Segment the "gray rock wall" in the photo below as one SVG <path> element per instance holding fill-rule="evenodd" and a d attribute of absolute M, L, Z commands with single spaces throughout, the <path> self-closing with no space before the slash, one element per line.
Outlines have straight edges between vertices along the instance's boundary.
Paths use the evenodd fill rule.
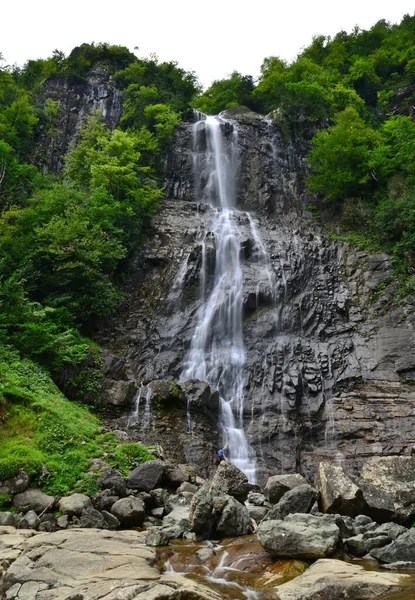
<path fill-rule="evenodd" d="M 244 342 L 246 347 L 245 424 L 250 444 L 255 448 L 262 474 L 299 471 L 310 477 L 314 475 L 320 459 L 343 462 L 356 472 L 366 456 L 408 453 L 415 442 L 414 389 L 402 381 L 415 380 L 414 303 L 396 297 L 397 287 L 387 255 L 372 256 L 329 238 L 319 224 L 307 218 L 302 208 L 307 199 L 304 189 L 305 160 L 304 149 L 294 140 L 284 141 L 267 120 L 251 113 L 233 111 L 229 116 L 238 126 L 240 172 L 237 194 L 244 257 Z M 195 316 L 200 303 L 198 278 L 202 259 L 201 238 L 206 239 L 209 270 L 206 286 L 211 288 L 214 269 L 214 238 L 210 236 L 211 210 L 207 204 L 195 202 L 195 183 L 192 173 L 192 128 L 189 122 L 178 127 L 174 151 L 168 161 L 165 203 L 154 222 L 154 235 L 138 254 L 132 269 L 128 305 L 101 337 L 118 354 L 126 356 L 129 369 L 138 380 L 179 378 L 194 330 Z M 245 210 L 250 212 L 269 256 L 269 265 L 260 264 L 251 222 Z"/>

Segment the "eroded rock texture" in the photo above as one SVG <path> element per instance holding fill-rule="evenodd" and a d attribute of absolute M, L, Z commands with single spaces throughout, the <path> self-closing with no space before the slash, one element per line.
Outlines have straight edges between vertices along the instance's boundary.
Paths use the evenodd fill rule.
<path fill-rule="evenodd" d="M 226 115 L 225 134 L 231 137 L 237 129 L 239 171 L 237 181 L 238 215 L 244 264 L 244 342 L 246 350 L 244 420 L 249 442 L 257 454 L 260 483 L 269 474 L 299 471 L 312 479 L 320 460 L 338 460 L 356 473 L 365 458 L 375 455 L 408 454 L 415 441 L 415 390 L 403 381 L 415 381 L 414 300 L 404 301 L 394 296 L 397 288 L 388 257 L 360 252 L 345 243 L 333 241 L 302 207 L 306 201 L 304 148 L 294 140 L 286 140 L 274 130 L 271 121 L 248 112 L 233 111 Z M 212 289 L 215 257 L 214 236 L 211 229 L 213 210 L 207 202 L 202 148 L 194 148 L 193 124 L 187 121 L 178 128 L 173 152 L 169 159 L 165 202 L 154 222 L 154 235 L 141 249 L 133 265 L 128 303 L 100 339 L 116 354 L 126 357 L 131 376 L 139 380 L 180 379 L 195 327 L 195 321 L 200 302 L 200 272 L 203 255 L 207 264 L 206 295 Z M 221 446 L 221 433 L 215 425 L 216 416 L 187 422 L 185 410 L 172 409 L 168 412 L 153 411 L 153 426 L 145 431 L 136 423 L 137 439 L 163 439 L 165 452 L 208 472 L 212 470 L 212 450 Z M 191 170 L 197 156 L 200 176 L 196 182 Z"/>

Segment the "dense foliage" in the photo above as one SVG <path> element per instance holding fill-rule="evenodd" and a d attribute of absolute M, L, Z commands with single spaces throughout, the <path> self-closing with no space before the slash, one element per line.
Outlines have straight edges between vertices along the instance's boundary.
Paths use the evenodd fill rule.
<path fill-rule="evenodd" d="M 123 298 L 123 278 L 131 255 L 150 231 L 151 219 L 158 207 L 161 194 L 163 156 L 172 138 L 174 128 L 199 88 L 195 76 L 180 69 L 176 63 L 159 63 L 156 58 L 138 59 L 124 47 L 105 44 L 81 44 L 67 57 L 57 50 L 49 59 L 29 61 L 23 68 L 0 66 L 0 479 L 14 475 L 22 467 L 34 478 L 34 482 L 53 494 L 63 494 L 73 489 L 92 492 L 95 478 L 85 481 L 82 477 L 89 466 L 89 459 L 107 449 L 113 458 L 107 459 L 124 473 L 151 457 L 145 449 L 135 444 L 119 445 L 111 434 L 99 439 L 98 422 L 87 409 L 65 399 L 52 382 L 50 373 L 77 401 L 93 403 L 98 398 L 102 378 L 100 351 L 85 334 L 90 334 L 97 320 L 111 314 Z M 125 111 L 120 126 L 112 130 L 106 128 L 100 112 L 87 115 L 76 139 L 61 162 L 65 165 L 60 172 L 46 172 L 38 151 L 38 139 L 46 137 L 51 142 L 62 134 L 60 122 L 65 115 L 60 99 L 45 98 L 42 92 L 45 81 L 53 81 L 77 95 L 91 73 L 114 80 L 123 94 Z"/>
<path fill-rule="evenodd" d="M 264 59 L 259 79 L 254 86 L 251 78 L 235 72 L 227 79 L 214 82 L 210 88 L 193 103 L 195 107 L 210 114 L 219 112 L 237 104 L 243 104 L 264 114 L 271 113 L 275 123 L 287 137 L 292 136 L 310 145 L 309 163 L 311 170 L 307 188 L 318 198 L 313 202 L 319 209 L 348 228 L 360 232 L 363 240 L 372 239 L 382 248 L 393 253 L 395 261 L 402 268 L 415 266 L 415 177 L 413 168 L 415 156 L 414 94 L 415 83 L 415 16 L 406 15 L 400 24 L 393 25 L 381 20 L 367 31 L 356 28 L 349 34 L 343 31 L 332 38 L 320 35 L 290 64 L 275 56 Z"/>

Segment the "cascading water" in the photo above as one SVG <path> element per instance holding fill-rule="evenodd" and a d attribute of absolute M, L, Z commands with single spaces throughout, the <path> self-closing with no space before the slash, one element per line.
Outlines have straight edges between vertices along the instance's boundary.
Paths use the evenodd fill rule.
<path fill-rule="evenodd" d="M 245 353 L 242 328 L 243 292 L 243 278 L 241 244 L 241 232 L 238 225 L 241 213 L 235 209 L 235 192 L 237 172 L 237 130 L 216 116 L 196 121 L 194 132 L 195 157 L 193 162 L 198 193 L 197 201 L 203 200 L 211 204 L 213 217 L 211 226 L 215 242 L 215 268 L 214 283 L 209 295 L 205 298 L 206 274 L 206 260 L 202 260 L 201 285 L 201 307 L 197 315 L 197 321 L 188 357 L 181 375 L 181 380 L 195 378 L 206 381 L 219 391 L 221 399 L 221 424 L 224 434 L 224 445 L 230 460 L 246 474 L 251 482 L 255 482 L 255 456 L 247 441 L 243 427 Z M 205 134 L 206 138 L 205 160 L 201 160 L 199 144 Z M 228 127 L 226 138 L 221 130 Z M 200 185 L 204 179 L 207 185 Z"/>

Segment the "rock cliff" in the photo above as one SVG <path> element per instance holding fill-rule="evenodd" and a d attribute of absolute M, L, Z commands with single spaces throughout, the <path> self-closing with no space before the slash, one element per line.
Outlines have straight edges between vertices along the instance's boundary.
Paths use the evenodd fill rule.
<path fill-rule="evenodd" d="M 415 377 L 414 303 L 410 297 L 405 302 L 396 296 L 397 286 L 387 255 L 369 255 L 343 242 L 334 242 L 303 208 L 307 198 L 304 186 L 306 168 L 304 149 L 295 139 L 286 140 L 273 126 L 271 120 L 251 113 L 234 109 L 225 114 L 224 133 L 229 136 L 237 132 L 238 153 L 237 204 L 244 265 L 243 335 L 246 350 L 244 424 L 250 444 L 257 454 L 259 474 L 299 471 L 312 478 L 320 460 L 338 460 L 357 472 L 366 456 L 408 453 L 415 442 L 415 390 L 410 386 Z M 202 164 L 198 181 L 193 177 L 194 145 L 192 120 L 177 128 L 175 143 L 167 164 L 166 199 L 154 222 L 154 233 L 137 255 L 132 266 L 128 303 L 100 337 L 116 354 L 126 356 L 131 375 L 138 380 L 179 379 L 194 331 L 195 316 L 200 305 L 199 276 L 202 258 L 208 262 L 206 288 L 212 289 L 215 257 L 211 207 L 205 197 L 206 182 Z M 220 432 L 203 424 L 197 442 L 220 446 Z M 196 451 L 186 460 L 201 467 L 202 454 Z M 156 438 L 161 419 L 156 416 L 152 437 Z M 192 441 L 183 424 L 183 446 Z M 164 423 L 176 440 L 175 426 Z M 171 447 L 177 448 L 175 441 L 164 448 Z"/>

